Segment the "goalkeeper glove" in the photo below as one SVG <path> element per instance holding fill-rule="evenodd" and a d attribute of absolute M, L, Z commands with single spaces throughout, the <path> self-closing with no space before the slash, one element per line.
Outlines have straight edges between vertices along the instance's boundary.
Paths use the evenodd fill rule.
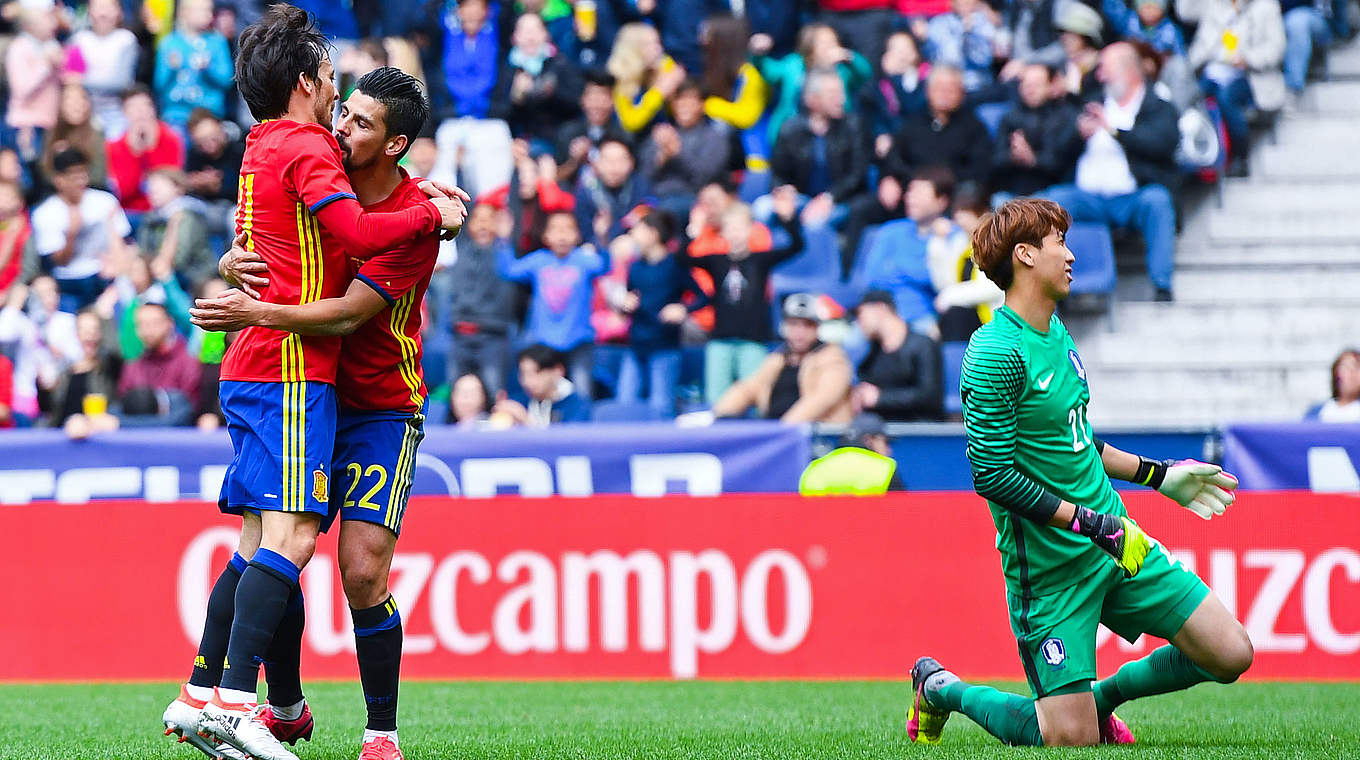
<path fill-rule="evenodd" d="M 1086 507 L 1077 506 L 1071 530 L 1089 538 L 1096 546 L 1111 556 L 1127 577 L 1133 577 L 1138 573 L 1151 547 L 1150 540 L 1137 524 L 1128 518 L 1111 514 L 1096 512 Z"/>
<path fill-rule="evenodd" d="M 1135 481 L 1151 487 L 1206 520 L 1223 513 L 1234 501 L 1238 481 L 1231 474 L 1224 472 L 1220 466 L 1192 460 L 1170 461 L 1162 462 L 1141 458 L 1139 471 Z"/>

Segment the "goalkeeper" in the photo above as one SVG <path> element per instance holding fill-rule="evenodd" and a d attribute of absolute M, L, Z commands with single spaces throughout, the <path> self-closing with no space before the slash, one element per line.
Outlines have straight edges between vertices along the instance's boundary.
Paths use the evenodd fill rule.
<path fill-rule="evenodd" d="M 937 743 L 950 712 L 962 712 L 1008 745 L 1076 746 L 1133 742 L 1133 736 L 1113 712 L 1124 701 L 1184 689 L 1204 681 L 1233 682 L 1252 664 L 1253 650 L 1245 629 L 1197 576 L 1174 560 L 1129 517 L 1110 477 L 1151 486 L 1205 520 L 1222 513 L 1233 501 L 1237 481 L 1217 466 L 1193 461 L 1158 462 L 1121 451 L 1093 437 L 1087 418 L 1089 391 L 1085 370 L 1071 338 L 1054 309 L 1070 290 L 1073 256 L 1063 241 L 1071 217 L 1051 200 L 1019 199 L 1005 203 L 973 232 L 973 256 L 978 267 L 1005 292 L 1005 306 L 971 337 L 962 368 L 961 391 L 969 455 L 976 491 L 986 498 L 998 533 L 1011 625 L 1034 699 L 965 683 L 928 656 L 918 660 L 912 669 L 914 697 L 906 720 L 911 740 Z M 1111 676 L 1096 682 L 1096 627 L 1101 623 L 1131 642 L 1144 632 L 1171 642 Z"/>

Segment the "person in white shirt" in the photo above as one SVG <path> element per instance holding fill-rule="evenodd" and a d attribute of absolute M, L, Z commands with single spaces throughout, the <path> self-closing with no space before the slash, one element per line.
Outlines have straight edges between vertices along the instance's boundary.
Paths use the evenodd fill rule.
<path fill-rule="evenodd" d="M 107 140 L 115 140 L 122 136 L 125 126 L 125 120 L 122 113 L 121 94 L 134 83 L 139 51 L 137 39 L 133 32 L 121 26 L 123 18 L 122 4 L 118 0 L 90 0 L 88 13 L 90 28 L 78 31 L 70 38 L 70 44 L 77 48 L 88 65 L 81 81 L 90 94 L 96 119 L 103 128 Z"/>
<path fill-rule="evenodd" d="M 1088 102 L 1078 121 L 1078 130 L 1086 145 L 1075 166 L 1075 183 L 1051 187 L 1041 195 L 1059 203 L 1079 222 L 1089 221 L 1136 229 L 1145 241 L 1148 273 L 1159 301 L 1171 301 L 1175 224 L 1175 209 L 1172 194 L 1179 177 L 1174 155 L 1178 141 L 1178 117 L 1175 107 L 1148 89 L 1137 52 L 1129 43 L 1112 43 L 1102 51 L 1097 76 L 1104 88 L 1103 102 Z"/>
<path fill-rule="evenodd" d="M 66 149 L 54 155 L 52 183 L 57 191 L 37 206 L 32 213 L 33 236 L 36 250 L 55 279 L 61 294 L 61 310 L 74 313 L 95 301 L 107 284 L 102 275 L 106 258 L 112 253 L 120 253 L 125 240 L 132 234 L 131 226 L 118 201 L 111 193 L 89 187 L 88 158 L 77 149 Z"/>
<path fill-rule="evenodd" d="M 1332 398 L 1310 410 L 1306 418 L 1326 423 L 1360 423 L 1360 350 L 1349 349 L 1342 352 L 1334 361 L 1331 368 L 1332 386 Z"/>
<path fill-rule="evenodd" d="M 13 378 L 13 409 L 31 419 L 37 419 L 40 413 L 38 391 L 53 389 L 71 365 L 82 357 L 82 351 L 77 335 L 75 315 L 58 310 L 59 294 L 52 277 L 40 275 L 28 286 L 18 283 L 12 286 L 0 311 L 0 345 L 6 346 L 14 361 Z"/>

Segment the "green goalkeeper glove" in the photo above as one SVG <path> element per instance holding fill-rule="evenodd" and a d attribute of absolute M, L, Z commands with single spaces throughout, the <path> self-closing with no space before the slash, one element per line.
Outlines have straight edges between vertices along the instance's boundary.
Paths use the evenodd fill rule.
<path fill-rule="evenodd" d="M 1217 465 L 1187 459 L 1183 461 L 1164 463 L 1165 471 L 1160 483 L 1149 483 L 1161 493 L 1206 520 L 1223 513 L 1235 500 L 1235 492 L 1238 486 L 1237 479 Z"/>
<path fill-rule="evenodd" d="M 1128 577 L 1133 577 L 1139 572 L 1151 547 L 1149 538 L 1136 523 L 1126 517 L 1096 512 L 1086 507 L 1078 506 L 1070 529 L 1089 538 L 1096 546 L 1111 556 Z"/>

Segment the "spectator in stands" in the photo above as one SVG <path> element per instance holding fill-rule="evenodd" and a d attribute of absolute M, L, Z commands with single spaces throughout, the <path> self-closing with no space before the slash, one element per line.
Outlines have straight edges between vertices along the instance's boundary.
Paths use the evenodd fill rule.
<path fill-rule="evenodd" d="M 590 403 L 588 396 L 582 394 L 566 376 L 567 357 L 563 353 L 543 344 L 536 344 L 523 349 L 518 356 L 519 381 L 524 393 L 513 398 L 500 398 L 492 409 L 491 425 L 509 424 L 536 427 L 545 427 L 556 424 L 590 421 Z"/>
<path fill-rule="evenodd" d="M 575 216 L 568 212 L 560 211 L 548 215 L 543 237 L 546 247 L 518 259 L 505 247 L 498 251 L 497 270 L 503 278 L 531 286 L 533 294 L 524 333 L 528 341 L 539 343 L 566 354 L 571 380 L 583 395 L 591 395 L 594 333 L 590 324 L 590 307 L 594 280 L 609 270 L 609 262 L 590 245 L 583 245 Z"/>
<path fill-rule="evenodd" d="M 892 136 L 900 130 L 908 116 L 926 111 L 925 81 L 930 67 L 921 54 L 915 38 L 910 32 L 903 30 L 889 34 L 880 64 L 881 75 L 862 90 L 863 115 L 874 137 L 875 156 L 885 156 L 892 145 Z"/>
<path fill-rule="evenodd" d="M 1249 144 L 1247 110 L 1254 106 L 1262 111 L 1273 112 L 1283 107 L 1286 96 L 1282 65 L 1286 45 L 1284 25 L 1277 0 L 1208 0 L 1187 57 L 1191 68 L 1199 72 L 1201 84 L 1206 94 L 1216 98 L 1228 132 L 1230 147 L 1230 175 L 1245 175 Z"/>
<path fill-rule="evenodd" d="M 1082 149 L 1083 142 L 1076 126 L 1080 108 L 1065 99 L 1053 100 L 1054 80 L 1062 80 L 1062 71 L 1035 62 L 1025 67 L 1019 77 L 1019 102 L 1001 118 L 993 156 L 992 187 L 1000 195 L 998 202 L 1012 197 L 1030 195 L 1064 180 Z"/>
<path fill-rule="evenodd" d="M 197 344 L 197 359 L 201 368 L 200 392 L 198 404 L 194 414 L 196 427 L 202 432 L 211 432 L 227 424 L 221 408 L 219 391 L 220 385 L 221 364 L 227 350 L 239 333 L 205 332 L 195 326 L 193 337 L 190 341 L 190 350 Z M 230 286 L 221 278 L 211 278 L 200 285 L 195 292 L 197 298 L 211 299 L 222 295 Z"/>
<path fill-rule="evenodd" d="M 1186 51 L 1183 36 L 1179 28 L 1166 14 L 1167 0 L 1133 0 L 1135 9 L 1130 9 L 1125 0 L 1103 0 L 1104 15 L 1112 30 L 1126 40 L 1146 42 L 1161 54 L 1184 56 Z"/>
<path fill-rule="evenodd" d="M 881 290 L 867 292 L 855 310 L 855 322 L 871 345 L 868 355 L 857 368 L 858 381 L 851 390 L 851 401 L 856 413 L 873 412 L 890 421 L 902 422 L 940 420 L 943 414 L 943 371 L 939 344 L 930 338 L 913 331 L 897 313 L 892 293 Z"/>
<path fill-rule="evenodd" d="M 620 123 L 625 130 L 634 134 L 642 132 L 658 118 L 666 102 L 686 78 L 686 71 L 665 52 L 659 34 L 654 27 L 640 23 L 629 23 L 620 29 L 607 64 L 608 71 L 615 79 L 613 102 Z"/>
<path fill-rule="evenodd" d="M 850 400 L 851 366 L 841 346 L 821 342 L 818 335 L 821 319 L 816 298 L 809 294 L 794 294 L 783 305 L 783 325 L 784 343 L 764 359 L 755 371 L 731 386 L 713 406 L 713 414 L 719 418 L 744 416 L 754 406 L 762 418 L 779 420 L 785 423 L 825 422 L 838 423 L 849 422 L 854 414 Z"/>
<path fill-rule="evenodd" d="M 765 126 L 762 122 L 769 96 L 768 86 L 756 67 L 746 58 L 750 34 L 746 19 L 725 13 L 711 16 L 705 22 L 702 39 L 705 63 L 703 70 L 704 113 L 718 123 L 727 125 L 738 133 L 741 152 L 733 155 L 731 165 L 744 165 L 747 183 L 754 195 L 768 191 L 769 169 L 769 151 Z"/>
<path fill-rule="evenodd" d="M 171 127 L 158 119 L 156 108 L 150 93 L 144 86 L 136 85 L 123 94 L 123 110 L 127 131 L 117 140 L 107 144 L 108 169 L 113 190 L 121 201 L 122 207 L 136 222 L 149 208 L 149 202 L 144 193 L 143 183 L 150 170 L 163 167 L 183 168 L 185 164 L 185 152 L 181 139 Z"/>
<path fill-rule="evenodd" d="M 928 111 L 908 116 L 883 157 L 884 170 L 900 177 L 909 177 L 922 168 L 940 165 L 948 167 L 958 181 L 985 182 L 990 168 L 992 139 L 986 129 L 969 108 L 964 107 L 965 94 L 961 70 L 947 65 L 936 65 L 931 70 L 926 87 Z"/>
<path fill-rule="evenodd" d="M 1323 422 L 1353 423 L 1360 422 L 1360 351 L 1349 349 L 1338 355 L 1331 367 L 1331 398 L 1309 410 L 1305 419 Z"/>
<path fill-rule="evenodd" d="M 850 205 L 864 190 L 868 161 L 864 135 L 856 116 L 846 113 L 846 93 L 839 75 L 831 68 L 809 72 L 804 89 L 806 113 L 787 120 L 780 131 L 771 160 L 772 175 L 776 186 L 792 185 L 806 201 L 802 217 L 809 226 L 825 225 L 842 226 Z M 762 222 L 768 219 L 769 200 L 761 199 L 756 204 L 756 215 Z"/>
<path fill-rule="evenodd" d="M 657 124 L 652 130 L 650 138 L 642 145 L 639 155 L 640 168 L 660 206 L 676 216 L 685 215 L 693 205 L 698 191 L 704 186 L 720 180 L 728 172 L 730 143 L 727 131 L 710 120 L 704 113 L 703 91 L 697 81 L 688 80 L 679 86 L 669 101 L 672 123 Z"/>
<path fill-rule="evenodd" d="M 728 209 L 740 202 L 730 182 L 716 182 L 702 188 L 690 212 L 685 232 L 689 242 L 686 252 L 690 258 L 727 254 L 729 246 L 722 232 L 722 220 Z M 748 222 L 746 226 L 749 231 L 747 246 L 751 251 L 766 251 L 771 247 L 771 238 L 768 228 L 761 224 Z M 706 333 L 713 328 L 714 311 L 711 304 L 707 308 L 694 312 L 691 316 L 695 326 Z M 714 282 L 706 270 L 693 265 L 691 271 L 703 292 L 712 299 L 715 292 Z"/>
<path fill-rule="evenodd" d="M 672 255 L 669 249 L 676 232 L 674 218 L 666 211 L 654 209 L 633 224 L 628 234 L 641 255 L 627 268 L 627 291 L 623 311 L 631 317 L 628 335 L 630 351 L 624 357 L 616 396 L 622 401 L 635 403 L 641 400 L 644 372 L 648 379 L 649 393 L 646 402 L 661 419 L 673 417 L 680 366 L 680 327 L 690 312 L 707 306 L 708 298 L 699 288 L 684 262 Z"/>
<path fill-rule="evenodd" d="M 841 262 L 842 278 L 847 280 L 852 277 L 864 242 L 864 234 L 868 228 L 901 218 L 905 215 L 904 200 L 905 195 L 901 180 L 892 174 L 885 174 L 879 179 L 876 193 L 861 197 L 851 204 L 844 233 L 845 242 L 841 249 Z"/>
<path fill-rule="evenodd" d="M 857 91 L 872 77 L 872 67 L 863 55 L 843 46 L 835 30 L 829 25 L 814 22 L 799 29 L 797 51 L 777 60 L 766 57 L 757 57 L 756 61 L 761 75 L 770 86 L 778 89 L 779 97 L 769 115 L 769 122 L 766 133 L 769 145 L 776 146 L 783 124 L 798 114 L 803 98 L 806 74 L 817 69 L 833 69 L 841 78 L 846 99 Z"/>
<path fill-rule="evenodd" d="M 16 418 L 13 408 L 13 379 L 14 365 L 8 357 L 0 353 L 0 430 L 16 427 Z"/>
<path fill-rule="evenodd" d="M 579 72 L 574 65 L 553 46 L 542 18 L 534 13 L 523 13 L 515 22 L 511 48 L 507 57 L 510 109 L 509 119 L 511 131 L 515 137 L 524 138 L 549 146 L 560 126 L 575 116 L 582 86 Z"/>
<path fill-rule="evenodd" d="M 47 135 L 42 160 L 42 174 L 49 179 L 53 173 L 52 159 L 58 152 L 70 148 L 77 148 L 90 159 L 90 184 L 103 187 L 107 185 L 106 155 L 104 131 L 93 122 L 92 103 L 88 92 L 78 83 L 69 83 L 63 86 L 57 123 Z"/>
<path fill-rule="evenodd" d="M 966 341 L 978 327 L 990 321 L 994 311 L 1004 303 L 1004 293 L 976 265 L 972 258 L 971 243 L 961 253 L 951 267 L 944 267 L 948 260 L 941 258 L 932 269 L 932 282 L 937 292 L 934 304 L 938 318 L 941 342 Z M 980 220 L 992 208 L 987 197 L 982 191 L 965 189 L 957 194 L 954 200 L 954 221 L 969 241 Z"/>
<path fill-rule="evenodd" d="M 457 377 L 450 388 L 450 422 L 460 428 L 475 428 L 483 426 L 488 419 L 489 395 L 479 375 L 475 373 L 468 373 Z"/>
<path fill-rule="evenodd" d="M 1100 58 L 1103 33 L 1103 20 L 1099 13 L 1087 6 L 1077 3 L 1067 3 L 1061 6 L 1056 22 L 1061 48 L 1066 55 L 1065 74 L 1067 93 L 1078 103 L 1100 98 L 1100 83 L 1097 74 Z"/>
<path fill-rule="evenodd" d="M 18 186 L 27 201 L 34 190 L 34 183 L 32 174 L 22 162 L 17 151 L 13 148 L 0 145 L 0 182 L 10 182 Z"/>
<path fill-rule="evenodd" d="M 55 283 L 50 276 L 35 277 L 30 288 L 17 283 L 10 287 L 4 307 L 0 312 L 0 343 L 8 345 L 14 363 L 12 408 L 26 420 L 36 420 L 40 414 L 39 394 L 53 389 L 66 369 L 80 357 L 74 314 L 58 310 L 60 297 Z"/>
<path fill-rule="evenodd" d="M 449 377 L 475 373 L 488 396 L 494 396 L 506 386 L 506 373 L 510 360 L 510 338 L 514 325 L 517 298 L 513 288 L 498 275 L 497 263 L 501 257 L 513 255 L 508 239 L 498 237 L 496 227 L 497 208 L 485 202 L 473 206 L 458 242 L 457 257 L 450 267 L 451 295 L 451 319 L 453 338 L 449 359 Z"/>
<path fill-rule="evenodd" d="M 139 50 L 136 36 L 128 29 L 122 27 L 123 9 L 120 0 L 91 0 L 88 7 L 89 28 L 78 31 L 70 37 L 70 44 L 80 52 L 82 58 L 88 63 L 81 82 L 91 96 L 96 121 L 104 131 L 105 139 L 115 139 L 122 134 L 125 127 L 121 105 L 121 94 L 134 84 Z"/>
<path fill-rule="evenodd" d="M 892 28 L 899 18 L 895 11 L 901 10 L 902 15 L 912 15 L 913 0 L 817 0 L 816 4 L 820 10 L 818 20 L 833 27 L 839 37 L 852 50 L 862 51 L 870 59 L 876 59 L 882 52 L 884 30 Z M 929 9 L 932 15 L 946 10 L 937 6 Z"/>
<path fill-rule="evenodd" d="M 989 15 L 990 9 L 980 0 L 951 0 L 951 11 L 931 18 L 928 23 L 921 21 L 918 25 L 918 33 L 924 31 L 925 53 L 933 63 L 950 65 L 963 71 L 963 87 L 971 94 L 989 86 L 993 80 L 992 69 L 996 32 Z"/>
<path fill-rule="evenodd" d="M 1178 117 L 1173 106 L 1149 91 L 1136 51 L 1129 43 L 1114 43 L 1102 51 L 1099 71 L 1104 90 L 1103 101 L 1088 103 L 1076 124 L 1086 146 L 1076 163 L 1075 183 L 1052 187 L 1043 194 L 1063 206 L 1076 220 L 1137 228 L 1145 241 L 1148 272 L 1158 300 L 1171 301 L 1175 224 L 1175 210 L 1171 193 L 1178 180 L 1175 152 L 1178 141 Z"/>
<path fill-rule="evenodd" d="M 20 32 L 9 44 L 5 53 L 5 70 L 8 87 L 8 101 L 5 105 L 6 145 L 16 148 L 23 163 L 32 165 L 41 153 L 45 132 L 56 125 L 59 107 L 61 80 L 67 57 L 62 45 L 56 38 L 58 27 L 57 12 L 52 5 L 20 3 L 17 8 Z"/>
<path fill-rule="evenodd" d="M 591 159 L 591 155 L 607 137 L 627 141 L 627 134 L 618 123 L 613 109 L 613 89 L 615 85 L 612 75 L 605 71 L 596 69 L 587 71 L 579 105 L 582 117 L 564 124 L 557 133 L 555 155 L 559 168 L 557 177 L 559 181 L 575 184 L 579 172 Z"/>
<path fill-rule="evenodd" d="M 230 139 L 222 121 L 204 109 L 196 109 L 190 114 L 188 125 L 190 144 L 185 167 L 189 195 L 201 201 L 207 234 L 222 241 L 228 241 L 233 236 L 235 224 L 234 215 L 244 144 L 240 139 Z M 429 176 L 428 172 L 417 176 Z"/>
<path fill-rule="evenodd" d="M 114 397 L 123 364 L 122 358 L 106 344 L 104 322 L 91 310 L 85 310 L 75 316 L 75 324 L 80 353 L 67 372 L 62 375 L 53 392 L 53 424 L 64 427 L 72 417 L 80 416 L 85 418 L 76 424 L 86 427 L 108 428 L 100 424 L 107 415 L 109 400 Z"/>
<path fill-rule="evenodd" d="M 1295 100 L 1303 90 L 1314 50 L 1323 50 L 1332 38 L 1323 7 L 1317 0 L 1281 0 L 1280 5 L 1286 40 L 1286 46 L 1283 61 L 1283 74 L 1288 91 L 1293 95 Z"/>
<path fill-rule="evenodd" d="M 599 146 L 591 163 L 592 172 L 583 178 L 575 194 L 575 213 L 580 229 L 592 231 L 596 246 L 600 248 L 624 232 L 624 220 L 635 208 L 651 200 L 651 191 L 645 174 L 634 173 L 636 162 L 631 146 L 624 140 L 606 137 Z"/>
<path fill-rule="evenodd" d="M 153 273 L 174 272 L 185 290 L 194 290 L 209 280 L 217 277 L 218 253 L 208 245 L 204 223 L 191 202 L 186 198 L 187 180 L 183 172 L 172 167 L 152 170 L 146 181 L 146 194 L 152 206 L 137 231 L 137 241 L 142 255 L 147 256 Z"/>
<path fill-rule="evenodd" d="M 842 437 L 838 448 L 809 464 L 800 478 L 799 493 L 805 496 L 854 495 L 859 496 L 880 495 L 892 491 L 905 491 L 885 430 L 885 422 L 879 415 L 865 412 L 857 414 Z"/>
<path fill-rule="evenodd" d="M 194 422 L 200 392 L 201 366 L 188 352 L 185 340 L 175 330 L 173 321 L 163 305 L 146 303 L 137 307 L 135 315 L 136 330 L 145 350 L 139 358 L 125 365 L 118 384 L 118 395 L 122 406 L 121 425 L 188 425 Z"/>
<path fill-rule="evenodd" d="M 160 40 L 157 47 L 154 87 L 166 122 L 182 130 L 186 127 L 190 113 L 195 108 L 204 108 L 220 118 L 226 117 L 227 97 L 234 81 L 234 66 L 227 40 L 212 27 L 214 21 L 212 0 L 179 0 L 177 7 L 178 23 L 175 30 Z"/>
<path fill-rule="evenodd" d="M 947 169 L 935 167 L 916 173 L 906 188 L 906 203 L 907 218 L 883 225 L 875 238 L 864 265 L 870 288 L 892 292 L 897 313 L 917 332 L 934 337 L 938 332 L 934 303 L 935 295 L 933 272 L 940 268 L 950 268 L 967 245 L 966 235 L 946 217 L 955 186 L 954 179 Z"/>
<path fill-rule="evenodd" d="M 69 149 L 54 155 L 52 183 L 57 191 L 36 207 L 32 214 L 33 233 L 36 249 L 55 278 L 61 294 L 61 309 L 74 313 L 92 303 L 99 295 L 105 284 L 101 274 L 106 256 L 121 254 L 123 241 L 131 235 L 132 229 L 117 200 L 109 193 L 89 187 L 88 158 L 77 149 Z"/>
<path fill-rule="evenodd" d="M 164 305 L 182 336 L 189 336 L 195 332 L 188 313 L 193 300 L 180 285 L 172 269 L 162 266 L 153 273 L 150 260 L 138 254 L 136 248 L 129 246 L 121 257 L 122 261 L 111 284 L 95 303 L 94 310 L 117 328 L 116 336 L 120 352 L 124 359 L 129 361 L 138 358 L 145 349 L 136 329 L 136 310 L 144 302 Z"/>
<path fill-rule="evenodd" d="M 713 284 L 714 323 L 705 350 L 705 400 L 711 404 L 715 404 L 733 382 L 753 372 L 765 356 L 767 343 L 773 339 L 769 293 L 769 279 L 772 268 L 803 249 L 802 230 L 796 219 L 796 193 L 788 188 L 777 188 L 773 193 L 774 222 L 786 233 L 789 240 L 787 246 L 754 251 L 751 245 L 754 230 L 750 208 L 744 204 L 733 204 L 722 214 L 720 235 L 727 245 L 726 253 L 692 258 L 693 266 L 704 271 Z"/>
<path fill-rule="evenodd" d="M 25 259 L 29 251 L 32 229 L 24 203 L 23 195 L 17 184 L 7 181 L 0 181 L 0 294 L 7 293 L 10 287 L 18 281 L 25 265 Z"/>
<path fill-rule="evenodd" d="M 490 21 L 487 0 L 466 0 L 457 4 L 456 14 L 446 14 L 443 68 L 453 110 L 452 117 L 443 121 L 436 133 L 441 171 L 452 175 L 456 166 L 461 184 L 474 197 L 507 184 L 513 167 L 509 151 L 511 136 L 505 120 L 509 110 L 505 89 L 496 87 L 501 71 L 501 54 L 494 24 Z"/>
<path fill-rule="evenodd" d="M 999 80 L 1008 81 L 1018 76 L 1021 68 L 1027 63 L 1038 61 L 1058 65 L 1062 64 L 1064 56 L 1055 22 L 1059 3 L 1055 0 L 1017 0 L 1006 5 L 997 39 L 997 57 L 1008 60 L 999 74 Z"/>

